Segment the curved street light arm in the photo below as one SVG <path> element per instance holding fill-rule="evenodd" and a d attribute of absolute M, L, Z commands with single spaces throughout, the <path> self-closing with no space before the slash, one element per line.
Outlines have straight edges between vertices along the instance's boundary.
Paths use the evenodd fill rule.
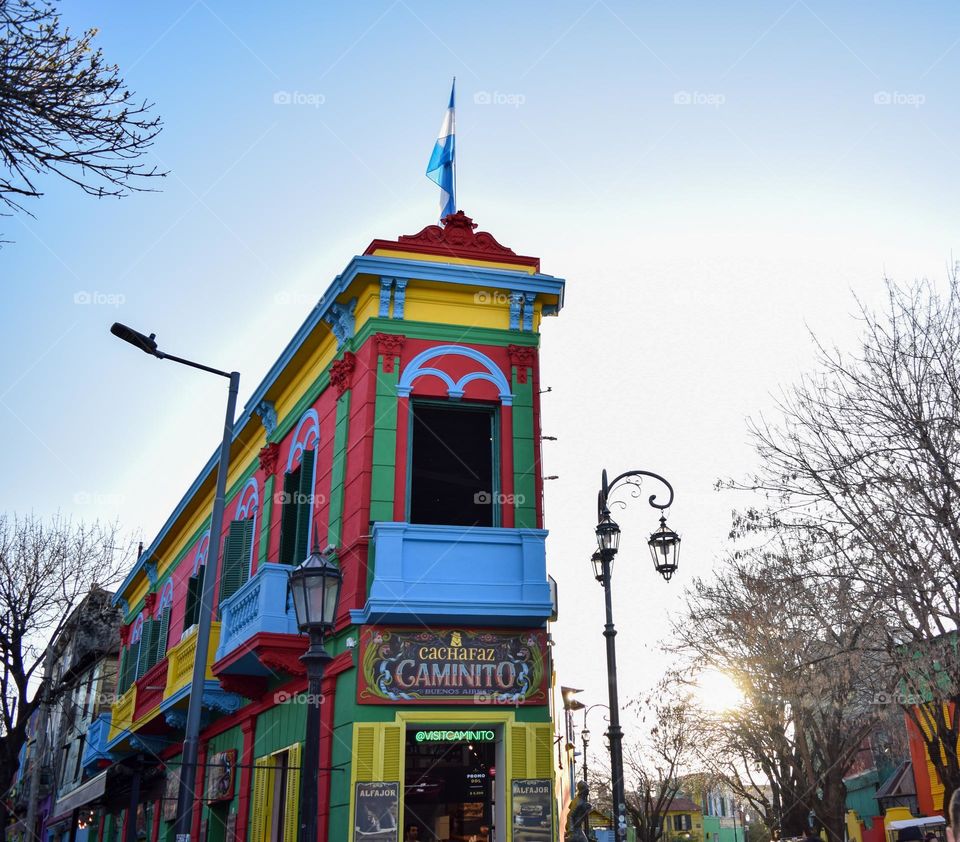
<path fill-rule="evenodd" d="M 670 482 L 660 475 L 653 472 L 642 470 L 634 470 L 625 472 L 616 477 L 612 482 L 609 482 L 605 468 L 602 473 L 602 480 L 598 498 L 598 520 L 602 520 L 605 514 L 609 514 L 608 502 L 609 496 L 619 483 L 632 477 L 647 477 L 657 480 L 663 484 L 669 492 L 669 497 L 666 503 L 657 503 L 657 493 L 649 495 L 648 501 L 649 505 L 662 511 L 670 507 L 674 499 L 674 490 Z"/>

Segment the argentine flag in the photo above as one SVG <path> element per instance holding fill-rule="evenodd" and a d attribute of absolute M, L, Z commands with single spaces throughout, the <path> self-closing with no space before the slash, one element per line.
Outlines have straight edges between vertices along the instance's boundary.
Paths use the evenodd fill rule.
<path fill-rule="evenodd" d="M 437 140 L 427 167 L 426 175 L 440 187 L 440 217 L 441 221 L 448 215 L 456 212 L 455 189 L 455 77 L 451 90 L 449 105 L 444 117 Z"/>

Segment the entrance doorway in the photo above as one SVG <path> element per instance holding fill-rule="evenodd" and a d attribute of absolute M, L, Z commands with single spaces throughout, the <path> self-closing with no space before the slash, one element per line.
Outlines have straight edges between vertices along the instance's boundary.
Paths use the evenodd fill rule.
<path fill-rule="evenodd" d="M 422 727 L 408 727 L 406 735 L 404 816 L 404 842 L 496 842 L 497 791 L 496 778 L 497 747 L 500 742 L 500 729 L 486 729 L 480 726 L 469 730 L 447 730 L 451 727 L 426 726 Z"/>

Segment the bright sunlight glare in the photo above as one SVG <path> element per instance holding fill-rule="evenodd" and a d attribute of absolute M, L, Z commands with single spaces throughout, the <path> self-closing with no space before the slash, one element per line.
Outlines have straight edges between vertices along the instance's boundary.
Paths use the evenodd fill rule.
<path fill-rule="evenodd" d="M 696 695 L 699 702 L 705 709 L 716 713 L 720 713 L 731 710 L 741 705 L 744 699 L 743 694 L 730 676 L 722 672 L 711 670 L 700 673 L 697 680 Z"/>

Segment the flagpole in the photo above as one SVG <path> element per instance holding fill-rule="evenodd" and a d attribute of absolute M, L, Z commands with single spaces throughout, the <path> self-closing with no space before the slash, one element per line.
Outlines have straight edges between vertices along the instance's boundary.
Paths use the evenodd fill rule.
<path fill-rule="evenodd" d="M 457 173 L 456 172 L 456 155 L 454 154 L 452 163 L 453 177 L 453 208 L 454 214 L 458 210 L 457 206 L 456 197 Z M 455 103 L 455 86 L 456 78 L 454 75 L 452 86 L 451 99 L 453 103 L 454 117 L 454 133 L 455 131 L 455 112 L 456 108 Z M 456 138 L 456 132 L 453 137 Z M 454 144 L 456 142 L 454 138 Z"/>

